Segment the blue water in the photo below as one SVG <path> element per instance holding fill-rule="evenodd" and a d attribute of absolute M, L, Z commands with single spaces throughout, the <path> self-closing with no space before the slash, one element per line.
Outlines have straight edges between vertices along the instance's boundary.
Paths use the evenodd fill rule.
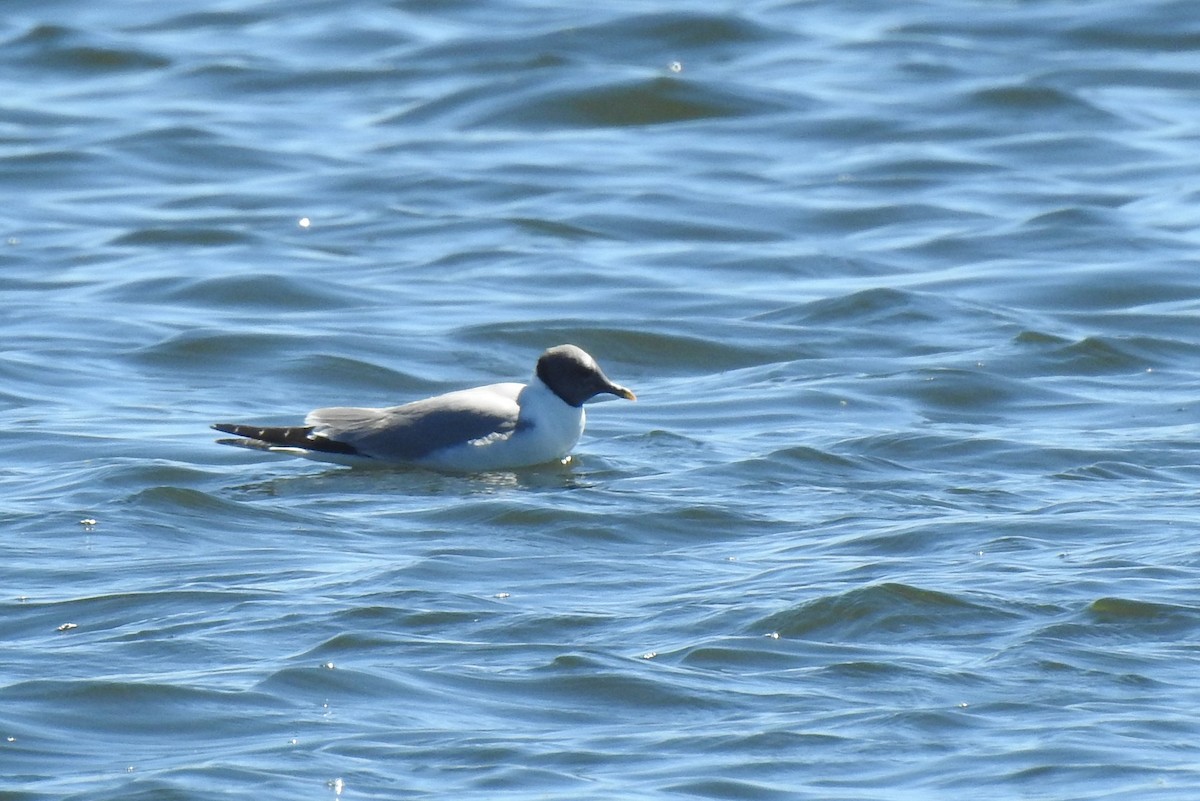
<path fill-rule="evenodd" d="M 1190 1 L 673 4 L 492 2 L 9 2 L 0 36 L 0 799 L 924 799 L 1188 799 L 1200 795 L 1200 444 L 1200 258 L 1200 18 Z M 318 405 L 390 405 L 474 384 L 525 379 L 542 349 L 565 341 L 585 346 L 640 401 L 596 404 L 570 464 L 475 476 L 351 470 L 218 447 L 207 425 L 218 420 L 290 423 Z"/>

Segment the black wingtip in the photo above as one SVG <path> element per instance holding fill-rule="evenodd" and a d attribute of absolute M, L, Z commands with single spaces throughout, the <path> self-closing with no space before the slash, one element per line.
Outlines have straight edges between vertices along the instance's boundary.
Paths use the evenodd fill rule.
<path fill-rule="evenodd" d="M 270 444 L 260 440 L 240 438 L 222 438 L 215 440 L 216 444 L 224 445 L 259 451 L 270 452 L 271 448 Z"/>
<path fill-rule="evenodd" d="M 348 455 L 358 455 L 357 449 L 350 445 L 320 436 L 313 436 L 313 426 L 271 427 L 237 424 L 218 423 L 210 425 L 212 429 L 247 439 L 241 440 L 218 439 L 218 444 L 227 444 L 259 449 L 269 449 L 273 447 L 289 447 L 318 452 Z"/>

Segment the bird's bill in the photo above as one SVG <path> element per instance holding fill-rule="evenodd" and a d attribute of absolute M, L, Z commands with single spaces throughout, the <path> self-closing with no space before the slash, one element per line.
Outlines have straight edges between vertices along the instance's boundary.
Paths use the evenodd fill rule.
<path fill-rule="evenodd" d="M 632 401 L 636 401 L 637 399 L 635 393 L 626 387 L 614 384 L 608 391 L 617 396 Z"/>

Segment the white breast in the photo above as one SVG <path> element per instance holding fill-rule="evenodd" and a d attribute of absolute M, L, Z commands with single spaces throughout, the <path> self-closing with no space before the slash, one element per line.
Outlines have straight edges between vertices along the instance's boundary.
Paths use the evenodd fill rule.
<path fill-rule="evenodd" d="M 585 415 L 583 408 L 569 406 L 536 377 L 518 394 L 517 403 L 521 407 L 517 429 L 507 434 L 493 434 L 438 451 L 420 460 L 420 464 L 438 469 L 461 471 L 502 470 L 551 462 L 564 458 L 578 441 L 584 429 Z"/>

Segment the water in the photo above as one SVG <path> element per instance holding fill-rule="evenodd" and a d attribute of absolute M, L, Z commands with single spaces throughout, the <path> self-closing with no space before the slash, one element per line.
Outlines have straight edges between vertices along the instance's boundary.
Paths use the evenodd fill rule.
<path fill-rule="evenodd" d="M 1196 396 L 1200 381 L 1197 196 L 1200 20 L 1189 2 L 919 3 L 582 4 L 376 2 L 102 3 L 10 1 L 0 25 L 0 293 L 0 605 L 0 799 L 223 798 L 1190 799 L 1200 792 Z M 569 341 L 585 346 L 640 402 L 595 405 L 572 464 L 481 476 L 339 469 L 216 447 L 206 424 L 221 419 L 291 422 L 315 405 L 395 403 L 480 382 L 522 379 L 543 347 Z"/>

